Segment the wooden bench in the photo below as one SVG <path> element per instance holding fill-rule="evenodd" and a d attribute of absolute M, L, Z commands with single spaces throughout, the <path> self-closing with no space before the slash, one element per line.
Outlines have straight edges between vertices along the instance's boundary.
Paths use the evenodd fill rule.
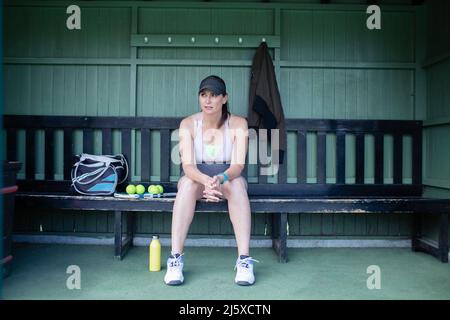
<path fill-rule="evenodd" d="M 296 135 L 297 151 L 295 155 L 297 171 L 296 181 L 288 183 L 287 174 L 287 161 L 283 162 L 276 177 L 277 183 L 273 183 L 264 175 L 258 174 L 256 183 L 249 181 L 249 194 L 252 213 L 270 214 L 272 218 L 272 238 L 273 246 L 280 262 L 287 262 L 287 227 L 289 215 L 307 213 L 352 213 L 369 215 L 373 213 L 391 214 L 395 213 L 412 214 L 412 250 L 431 254 L 443 262 L 448 262 L 448 216 L 450 212 L 450 200 L 422 197 L 422 121 L 286 119 L 287 132 Z M 181 118 L 131 117 L 38 116 L 6 115 L 4 121 L 7 137 L 7 160 L 17 160 L 18 131 L 25 130 L 25 179 L 18 179 L 19 190 L 16 201 L 18 207 L 47 208 L 78 210 L 92 210 L 115 211 L 115 256 L 121 259 L 133 243 L 135 212 L 171 212 L 174 199 L 126 200 L 101 196 L 80 196 L 67 194 L 70 184 L 70 171 L 73 163 L 75 130 L 82 130 L 82 150 L 86 153 L 94 153 L 94 130 L 101 130 L 101 154 L 113 154 L 113 130 L 120 131 L 121 153 L 131 160 L 134 133 L 140 130 L 141 158 L 140 181 L 132 182 L 150 184 L 150 155 L 151 131 L 160 132 L 160 179 L 151 183 L 161 183 L 168 192 L 176 191 L 176 181 L 170 181 L 171 145 L 171 132 L 178 128 Z M 422 221 L 429 214 L 439 215 L 439 238 L 436 245 L 421 237 Z M 307 136 L 311 132 L 316 136 L 316 180 L 312 183 L 307 178 Z M 349 183 L 346 179 L 346 135 L 355 135 L 355 181 Z M 386 182 L 384 176 L 384 143 L 386 135 L 393 135 L 393 181 Z M 365 178 L 365 135 L 372 135 L 374 140 L 374 180 L 369 182 Z M 63 180 L 55 180 L 55 170 L 54 155 L 56 142 L 55 133 L 58 129 L 63 133 Z M 335 155 L 336 171 L 335 180 L 327 182 L 327 138 L 329 134 L 335 135 Z M 409 136 L 411 140 L 411 181 L 403 182 L 403 136 Z M 208 203 L 201 200 L 196 205 L 196 212 L 227 212 L 226 202 Z M 43 179 L 36 179 L 35 156 L 43 152 L 45 172 Z M 43 134 L 45 143 L 42 150 L 36 150 L 35 139 L 37 134 Z M 131 171 L 133 162 L 129 161 Z"/>

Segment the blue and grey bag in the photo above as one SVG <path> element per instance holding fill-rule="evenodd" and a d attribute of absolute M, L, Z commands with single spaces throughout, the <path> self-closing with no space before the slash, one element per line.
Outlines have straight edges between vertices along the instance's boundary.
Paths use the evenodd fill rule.
<path fill-rule="evenodd" d="M 122 154 L 116 155 L 95 155 L 83 153 L 80 155 L 76 155 L 76 161 L 71 170 L 71 178 L 72 182 L 71 189 L 72 193 L 77 193 L 85 195 L 112 195 L 116 190 L 117 185 L 125 182 L 128 176 L 128 165 L 126 159 Z"/>

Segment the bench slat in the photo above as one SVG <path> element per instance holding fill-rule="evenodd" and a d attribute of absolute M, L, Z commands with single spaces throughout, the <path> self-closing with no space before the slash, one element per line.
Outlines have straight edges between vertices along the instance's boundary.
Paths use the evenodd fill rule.
<path fill-rule="evenodd" d="M 164 182 L 168 182 L 169 181 L 171 161 L 170 160 L 170 148 L 171 144 L 170 137 L 170 130 L 168 129 L 162 129 L 160 133 L 160 151 L 161 155 L 160 170 L 160 181 Z"/>
<path fill-rule="evenodd" d="M 345 133 L 343 132 L 338 132 L 336 135 L 336 182 L 340 184 L 345 184 L 346 173 L 345 172 L 345 159 L 346 153 L 345 155 L 346 148 Z"/>
<path fill-rule="evenodd" d="M 422 184 L 422 139 L 423 139 L 421 130 L 417 129 L 413 135 L 412 138 L 412 145 L 413 143 L 412 150 L 412 183 L 415 184 Z"/>
<path fill-rule="evenodd" d="M 297 183 L 306 183 L 307 164 L 306 159 L 307 154 L 306 153 L 307 148 L 306 145 L 306 132 L 304 131 L 297 131 Z"/>
<path fill-rule="evenodd" d="M 365 183 L 364 179 L 365 175 L 365 137 L 364 133 L 360 132 L 356 133 L 356 142 L 355 163 L 355 180 L 356 184 L 363 184 Z"/>
<path fill-rule="evenodd" d="M 54 130 L 52 129 L 46 129 L 45 132 L 45 179 L 48 180 L 54 180 Z"/>
<path fill-rule="evenodd" d="M 25 175 L 26 173 L 26 179 L 34 179 L 35 171 L 35 145 L 36 147 L 35 138 L 35 130 L 33 129 L 27 129 L 26 132 L 26 170 Z"/>
<path fill-rule="evenodd" d="M 326 183 L 326 132 L 320 131 L 318 132 L 317 133 L 317 173 L 316 171 L 317 179 L 317 183 Z"/>
<path fill-rule="evenodd" d="M 63 153 L 64 159 L 64 180 L 70 180 L 71 178 L 71 168 L 73 164 L 73 130 L 70 128 L 64 128 L 64 155 Z"/>
<path fill-rule="evenodd" d="M 112 130 L 109 128 L 104 128 L 106 129 L 102 129 L 102 153 L 108 155 L 112 154 L 113 153 L 112 148 Z"/>
<path fill-rule="evenodd" d="M 7 143 L 7 159 L 10 161 L 17 161 L 17 130 L 15 129 L 7 129 L 6 131 L 7 137 L 6 135 Z"/>
<path fill-rule="evenodd" d="M 121 132 L 122 153 L 125 157 L 128 163 L 129 169 L 129 174 L 127 180 L 127 181 L 131 180 L 131 178 L 134 172 L 133 161 L 132 163 L 131 144 L 131 129 L 123 129 Z"/>
<path fill-rule="evenodd" d="M 89 128 L 83 130 L 83 152 L 86 153 L 93 154 L 93 145 L 94 141 L 93 140 L 93 129 Z"/>
<path fill-rule="evenodd" d="M 394 156 L 394 179 L 393 177 L 394 184 L 402 184 L 403 174 L 403 138 L 401 134 L 395 134 L 394 137 L 394 152 L 393 150 Z"/>
<path fill-rule="evenodd" d="M 384 137 L 383 133 L 379 132 L 375 133 L 375 184 L 383 184 L 384 180 Z"/>
<path fill-rule="evenodd" d="M 268 176 L 262 172 L 263 166 L 264 168 L 268 165 L 261 163 L 261 146 L 259 142 L 259 135 L 257 135 L 258 139 L 257 150 L 257 167 L 258 183 L 263 184 L 267 184 L 267 178 Z M 268 146 L 267 146 L 265 151 L 267 156 L 268 149 Z"/>
<path fill-rule="evenodd" d="M 270 199 L 258 198 L 250 198 L 251 212 L 258 213 L 330 213 L 334 214 L 349 213 L 361 214 L 374 213 L 384 213 L 389 214 L 394 213 L 448 213 L 450 209 L 450 201 L 446 199 L 436 199 L 416 197 L 384 197 L 371 199 L 359 198 L 318 198 L 314 199 L 308 198 L 274 198 Z M 63 196 L 17 193 L 17 206 L 35 206 L 59 209 L 82 210 L 94 210 L 107 211 L 114 210 L 156 212 L 172 212 L 174 198 L 164 198 L 149 200 L 135 200 L 119 199 L 111 197 Z M 196 203 L 196 212 L 227 212 L 228 208 L 226 200 L 217 203 L 207 202 L 201 200 Z"/>
<path fill-rule="evenodd" d="M 287 181 L 287 149 L 286 152 L 283 152 L 283 159 L 280 159 L 281 164 L 280 165 L 278 173 L 278 183 L 286 183 Z"/>
<path fill-rule="evenodd" d="M 150 133 L 150 129 L 143 128 L 142 130 L 141 128 L 141 181 L 150 181 L 150 177 L 151 173 L 150 174 L 151 163 L 150 152 L 151 148 Z"/>

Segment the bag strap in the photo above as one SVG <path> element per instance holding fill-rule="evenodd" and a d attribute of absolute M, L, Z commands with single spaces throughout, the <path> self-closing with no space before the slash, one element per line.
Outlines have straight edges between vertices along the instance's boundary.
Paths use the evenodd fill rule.
<path fill-rule="evenodd" d="M 80 161 L 83 161 L 87 159 L 100 162 L 103 162 L 109 165 L 110 163 L 117 162 L 121 162 L 123 161 L 118 159 L 112 158 L 115 156 L 111 155 L 101 155 L 101 156 L 83 153 L 82 152 L 80 159 Z"/>

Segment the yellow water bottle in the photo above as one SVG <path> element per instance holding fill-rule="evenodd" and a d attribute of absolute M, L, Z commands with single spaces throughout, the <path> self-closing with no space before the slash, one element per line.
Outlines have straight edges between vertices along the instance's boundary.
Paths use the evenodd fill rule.
<path fill-rule="evenodd" d="M 152 236 L 152 240 L 149 246 L 149 271 L 160 271 L 161 267 L 161 246 L 158 235 Z"/>

